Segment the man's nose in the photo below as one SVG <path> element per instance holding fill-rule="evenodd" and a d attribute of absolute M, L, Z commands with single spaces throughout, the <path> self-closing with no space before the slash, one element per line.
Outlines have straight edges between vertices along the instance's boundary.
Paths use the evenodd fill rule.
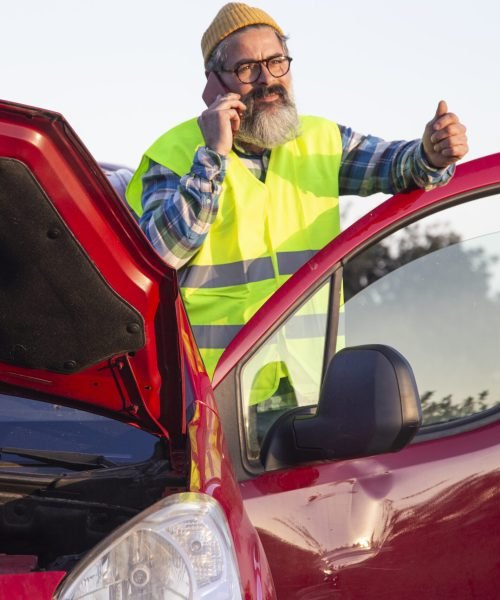
<path fill-rule="evenodd" d="M 261 63 L 261 71 L 258 79 L 257 82 L 261 84 L 266 84 L 268 85 L 274 82 L 276 78 L 272 75 L 265 64 Z"/>

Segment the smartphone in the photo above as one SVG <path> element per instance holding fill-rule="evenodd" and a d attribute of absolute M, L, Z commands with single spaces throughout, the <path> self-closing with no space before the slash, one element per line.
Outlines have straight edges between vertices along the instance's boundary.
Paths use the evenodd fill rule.
<path fill-rule="evenodd" d="M 211 71 L 208 75 L 207 82 L 202 94 L 202 98 L 206 105 L 209 106 L 215 101 L 218 95 L 224 95 L 230 91 L 224 84 L 218 73 Z"/>

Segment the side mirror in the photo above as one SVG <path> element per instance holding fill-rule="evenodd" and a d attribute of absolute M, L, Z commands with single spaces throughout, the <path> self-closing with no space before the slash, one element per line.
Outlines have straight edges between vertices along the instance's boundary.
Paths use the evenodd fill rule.
<path fill-rule="evenodd" d="M 261 460 L 266 469 L 277 469 L 317 460 L 353 458 L 397 451 L 409 443 L 416 433 L 422 422 L 420 400 L 413 372 L 407 360 L 396 349 L 383 345 L 368 345 L 343 349 L 335 355 L 328 366 L 316 410 L 312 407 L 301 407 L 285 413 L 274 423 L 265 436 L 261 451 Z"/>

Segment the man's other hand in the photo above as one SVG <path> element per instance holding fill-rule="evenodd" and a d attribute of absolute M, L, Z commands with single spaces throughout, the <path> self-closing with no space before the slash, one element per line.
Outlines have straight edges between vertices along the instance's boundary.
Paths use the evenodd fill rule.
<path fill-rule="evenodd" d="M 446 167 L 456 162 L 465 156 L 468 151 L 466 128 L 455 114 L 449 112 L 445 101 L 441 100 L 438 105 L 436 113 L 433 118 L 426 126 L 422 140 L 425 156 L 430 164 L 435 167 L 441 169 Z"/>
<path fill-rule="evenodd" d="M 233 93 L 226 93 L 228 94 L 218 96 L 214 102 L 202 113 L 198 120 L 198 123 L 205 140 L 207 147 L 222 155 L 227 156 L 232 148 L 233 140 L 233 134 L 240 128 L 240 114 L 247 108 L 240 100 L 240 95 Z"/>

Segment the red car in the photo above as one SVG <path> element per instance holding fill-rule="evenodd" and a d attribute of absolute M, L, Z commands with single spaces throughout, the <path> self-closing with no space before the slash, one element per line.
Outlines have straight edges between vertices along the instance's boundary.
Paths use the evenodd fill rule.
<path fill-rule="evenodd" d="M 204 369 L 179 296 L 175 272 L 156 256 L 128 210 L 65 120 L 53 112 L 0 102 L 0 285 L 0 598 L 17 599 L 327 599 L 500 598 L 500 154 L 463 164 L 449 186 L 429 192 L 417 191 L 392 198 L 354 224 L 302 266 L 239 333 L 224 353 L 211 384 Z"/>

